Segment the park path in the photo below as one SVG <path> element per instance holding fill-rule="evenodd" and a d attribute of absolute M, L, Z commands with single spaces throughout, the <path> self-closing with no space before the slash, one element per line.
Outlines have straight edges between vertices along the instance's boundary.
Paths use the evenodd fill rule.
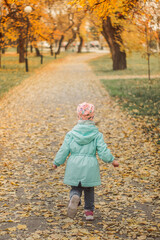
<path fill-rule="evenodd" d="M 87 61 L 100 55 L 94 54 L 73 55 L 61 60 L 56 61 L 48 65 L 31 77 L 27 79 L 19 86 L 13 89 L 0 103 L 0 167 L 1 171 L 0 180 L 0 240 L 12 239 L 17 240 L 22 240 L 81 239 L 119 239 L 158 240 L 160 235 L 160 221 L 158 182 L 158 153 L 156 148 L 146 137 L 141 129 L 140 123 L 136 123 L 131 117 L 126 115 L 109 96 L 87 63 Z M 100 166 L 102 181 L 102 185 L 96 188 L 95 211 L 95 221 L 87 223 L 83 216 L 83 205 L 79 210 L 76 218 L 72 220 L 66 217 L 67 206 L 69 198 L 69 187 L 63 184 L 64 166 L 59 167 L 56 171 L 52 171 L 52 161 L 63 140 L 65 135 L 77 122 L 76 111 L 77 104 L 86 101 L 94 103 L 96 110 L 95 121 L 100 131 L 104 132 L 104 138 L 112 152 L 120 162 L 120 167 L 116 169 L 100 161 Z"/>

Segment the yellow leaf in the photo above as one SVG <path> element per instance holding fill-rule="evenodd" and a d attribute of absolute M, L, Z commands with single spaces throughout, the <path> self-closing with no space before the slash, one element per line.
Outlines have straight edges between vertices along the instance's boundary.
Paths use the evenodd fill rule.
<path fill-rule="evenodd" d="M 78 229 L 76 228 L 75 228 L 71 230 L 72 235 L 76 235 L 78 233 Z"/>
<path fill-rule="evenodd" d="M 147 229 L 149 231 L 147 232 L 157 231 L 157 228 L 155 227 L 151 227 Z"/>
<path fill-rule="evenodd" d="M 107 170 L 107 168 L 108 167 L 104 166 L 103 165 L 102 170 Z"/>
<path fill-rule="evenodd" d="M 63 227 L 62 225 L 62 229 L 65 229 L 72 225 L 72 223 L 66 223 Z"/>
<path fill-rule="evenodd" d="M 96 204 L 95 208 L 98 209 L 102 207 L 101 205 Z"/>
<path fill-rule="evenodd" d="M 88 230 L 86 229 L 80 229 L 79 232 L 80 233 L 84 235 L 86 235 L 90 234 Z"/>
<path fill-rule="evenodd" d="M 53 219 L 48 219 L 47 222 L 51 223 L 52 221 L 53 223 Z"/>
<path fill-rule="evenodd" d="M 12 227 L 7 229 L 10 231 L 11 232 L 16 231 L 16 227 Z"/>
<path fill-rule="evenodd" d="M 101 238 L 97 236 L 95 237 L 89 237 L 89 240 L 97 240 Z"/>
<path fill-rule="evenodd" d="M 13 182 L 11 182 L 12 185 L 17 186 L 19 185 Z"/>
<path fill-rule="evenodd" d="M 16 227 L 20 230 L 27 230 L 27 226 L 26 225 L 22 225 L 20 224 Z"/>

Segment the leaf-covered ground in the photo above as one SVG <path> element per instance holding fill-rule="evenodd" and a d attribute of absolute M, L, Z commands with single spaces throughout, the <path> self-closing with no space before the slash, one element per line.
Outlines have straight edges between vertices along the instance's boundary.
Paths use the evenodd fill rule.
<path fill-rule="evenodd" d="M 51 63 L 37 74 L 27 79 L 19 86 L 15 88 L 0 103 L 0 167 L 1 171 L 0 180 L 0 239 L 31 240 L 45 239 L 49 240 L 60 239 L 84 240 L 101 239 L 119 239 L 156 240 L 160 239 L 160 219 L 159 178 L 158 174 L 159 168 L 159 150 L 143 132 L 140 124 L 136 122 L 124 112 L 122 112 L 117 104 L 109 96 L 89 67 L 86 61 L 99 55 L 93 54 L 83 54 L 83 55 L 68 57 L 60 63 Z M 56 171 L 52 171 L 52 161 L 63 140 L 65 135 L 77 122 L 76 111 L 77 105 L 84 101 L 92 102 L 96 108 L 96 115 L 95 120 L 99 130 L 103 132 L 105 140 L 113 154 L 120 163 L 120 167 L 115 169 L 99 160 L 102 180 L 102 186 L 96 187 L 95 206 L 95 221 L 86 223 L 83 213 L 83 199 L 76 218 L 72 220 L 66 217 L 67 207 L 69 199 L 69 187 L 63 184 L 65 166 L 59 167 Z"/>

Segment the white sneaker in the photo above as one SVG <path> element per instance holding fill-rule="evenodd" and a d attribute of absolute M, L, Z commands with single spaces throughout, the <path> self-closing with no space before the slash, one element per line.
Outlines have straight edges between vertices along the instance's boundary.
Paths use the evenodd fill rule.
<path fill-rule="evenodd" d="M 69 203 L 68 208 L 68 214 L 67 212 L 68 217 L 73 218 L 76 216 L 78 206 L 80 201 L 80 197 L 77 195 L 73 195 Z"/>

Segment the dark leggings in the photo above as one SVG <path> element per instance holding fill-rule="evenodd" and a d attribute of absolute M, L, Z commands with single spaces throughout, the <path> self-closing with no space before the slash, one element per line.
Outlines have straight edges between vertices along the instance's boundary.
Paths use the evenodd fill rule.
<path fill-rule="evenodd" d="M 85 210 L 89 210 L 94 211 L 94 187 L 83 187 L 79 185 L 80 186 L 75 187 L 77 186 L 72 186 L 71 188 L 70 195 L 70 199 L 71 199 L 73 195 L 78 195 L 80 198 L 82 195 L 82 191 L 84 191 L 84 198 L 85 204 L 84 208 Z"/>

